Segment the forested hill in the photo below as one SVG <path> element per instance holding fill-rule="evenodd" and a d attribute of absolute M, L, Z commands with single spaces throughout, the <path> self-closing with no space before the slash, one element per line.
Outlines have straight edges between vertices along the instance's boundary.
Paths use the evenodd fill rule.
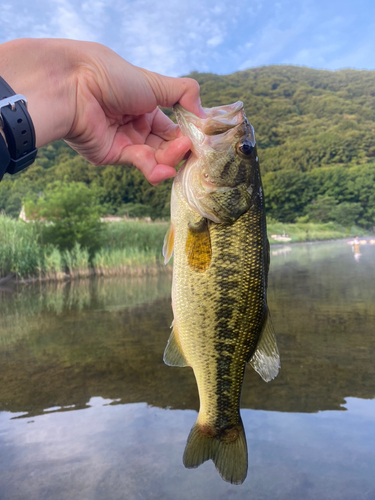
<path fill-rule="evenodd" d="M 246 114 L 255 129 L 264 173 L 281 170 L 310 171 L 315 168 L 338 165 L 350 166 L 375 161 L 375 71 L 342 70 L 334 72 L 289 66 L 267 66 L 223 76 L 193 73 L 192 76 L 200 82 L 203 105 L 210 107 L 239 100 L 244 102 Z"/>
<path fill-rule="evenodd" d="M 302 217 L 312 220 L 336 220 L 346 225 L 354 222 L 370 228 L 375 224 L 375 71 L 342 70 L 333 72 L 290 66 L 267 66 L 226 75 L 218 75 L 194 72 L 190 75 L 200 83 L 202 104 L 208 107 L 231 103 L 237 100 L 243 100 L 247 116 L 255 128 L 266 196 L 268 214 L 277 220 L 292 221 Z M 135 169 L 123 169 L 119 167 L 92 167 L 79 158 L 61 142 L 42 148 L 36 164 L 13 180 L 4 179 L 0 186 L 0 207 L 13 214 L 28 191 L 42 191 L 52 180 L 81 181 L 99 188 L 101 201 L 107 204 L 109 211 L 164 216 L 168 214 L 170 187 L 168 182 L 156 188 L 151 187 Z"/>

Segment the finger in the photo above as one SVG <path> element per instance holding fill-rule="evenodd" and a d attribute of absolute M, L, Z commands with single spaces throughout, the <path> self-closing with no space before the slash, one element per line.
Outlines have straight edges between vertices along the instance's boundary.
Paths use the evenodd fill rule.
<path fill-rule="evenodd" d="M 170 107 L 178 102 L 185 108 L 201 118 L 206 118 L 206 115 L 201 105 L 199 90 L 199 85 L 196 80 L 188 78 L 178 78 L 168 77 L 147 71 L 145 73 L 151 87 L 157 100 L 158 105 L 166 107 Z"/>
<path fill-rule="evenodd" d="M 154 186 L 170 178 L 173 178 L 176 174 L 176 170 L 170 166 L 161 164 L 157 164 L 152 170 L 147 178 L 148 181 Z"/>
<path fill-rule="evenodd" d="M 128 165 L 132 165 L 139 169 L 151 184 L 155 185 L 167 179 L 175 176 L 176 172 L 173 166 L 161 164 L 158 164 L 155 157 L 155 151 L 150 147 L 146 145 L 133 145 L 125 148 L 117 164 Z"/>
<path fill-rule="evenodd" d="M 200 93 L 199 83 L 192 79 L 185 78 L 181 80 L 187 81 L 189 86 L 187 91 L 174 103 L 179 102 L 183 108 L 193 113 L 200 118 L 205 119 L 207 118 L 207 116 L 201 105 L 201 101 L 199 91 Z"/>
<path fill-rule="evenodd" d="M 191 140 L 183 136 L 171 142 L 166 148 L 160 148 L 156 151 L 155 156 L 157 162 L 163 164 L 168 165 L 174 167 L 180 163 L 184 158 L 186 154 L 191 148 Z"/>
<path fill-rule="evenodd" d="M 156 135 L 167 141 L 172 140 L 177 138 L 179 133 L 179 127 L 167 116 L 158 108 L 153 118 L 151 129 L 151 133 Z"/>

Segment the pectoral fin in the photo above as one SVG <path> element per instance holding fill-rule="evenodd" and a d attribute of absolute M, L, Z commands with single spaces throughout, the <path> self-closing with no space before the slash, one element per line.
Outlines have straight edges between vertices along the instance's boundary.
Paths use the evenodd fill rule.
<path fill-rule="evenodd" d="M 178 340 L 176 339 L 175 328 L 172 323 L 171 327 L 173 328 L 166 347 L 164 353 L 163 359 L 165 364 L 172 366 L 177 366 L 181 367 L 188 366 L 187 362 L 179 344 Z"/>
<path fill-rule="evenodd" d="M 189 266 L 197 272 L 203 272 L 208 269 L 211 263 L 212 252 L 210 235 L 208 227 L 208 223 L 206 219 L 202 218 L 199 222 L 189 225 L 185 249 L 188 260 Z"/>
<path fill-rule="evenodd" d="M 264 326 L 256 350 L 250 360 L 249 363 L 260 376 L 267 382 L 268 382 L 277 376 L 280 366 L 280 359 L 274 331 L 269 312 L 267 312 Z"/>
<path fill-rule="evenodd" d="M 174 239 L 174 229 L 172 224 L 171 224 L 165 236 L 164 240 L 163 249 L 164 263 L 167 264 L 172 256 L 173 255 Z"/>

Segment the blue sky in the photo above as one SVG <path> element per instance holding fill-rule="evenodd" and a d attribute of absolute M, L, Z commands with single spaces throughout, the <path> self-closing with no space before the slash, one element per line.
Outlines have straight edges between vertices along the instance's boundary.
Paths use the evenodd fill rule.
<path fill-rule="evenodd" d="M 224 74 L 256 66 L 274 64 L 291 64 L 331 70 L 343 68 L 375 69 L 375 0 L 254 0 L 250 1 L 242 0 L 94 0 L 81 2 L 73 0 L 1 0 L 1 21 L 0 42 L 21 37 L 59 37 L 95 41 L 107 45 L 133 64 L 171 76 L 180 76 L 194 70 Z"/>

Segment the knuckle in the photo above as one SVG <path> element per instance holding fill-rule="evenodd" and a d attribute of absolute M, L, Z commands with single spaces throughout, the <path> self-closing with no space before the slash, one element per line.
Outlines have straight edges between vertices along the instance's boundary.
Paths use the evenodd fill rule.
<path fill-rule="evenodd" d="M 199 94 L 200 90 L 200 88 L 199 84 L 195 79 L 189 78 L 185 78 L 182 80 L 185 80 L 185 83 L 189 90 L 190 90 L 195 94 Z"/>

